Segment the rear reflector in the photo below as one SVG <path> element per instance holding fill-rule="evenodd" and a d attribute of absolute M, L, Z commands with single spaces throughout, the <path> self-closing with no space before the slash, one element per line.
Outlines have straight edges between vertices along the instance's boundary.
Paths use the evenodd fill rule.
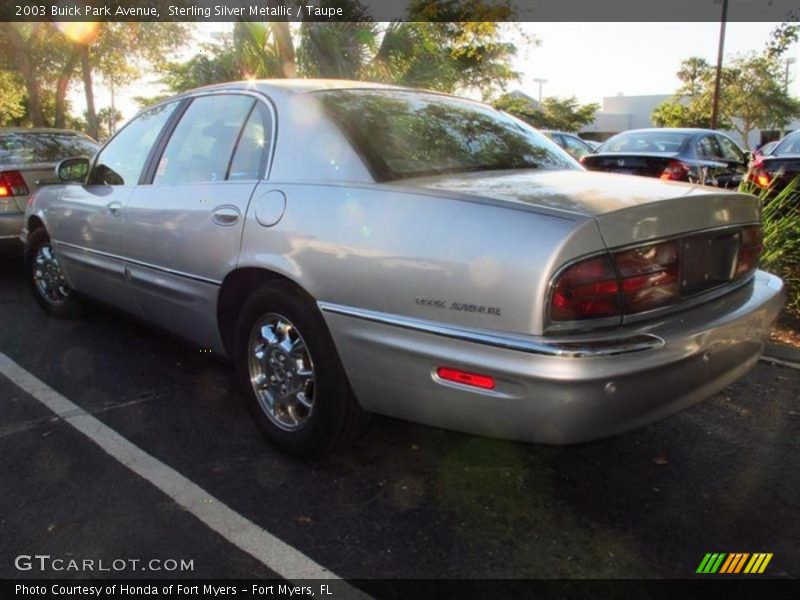
<path fill-rule="evenodd" d="M 462 371 L 457 369 L 445 367 L 438 367 L 437 374 L 440 379 L 483 389 L 488 389 L 490 390 L 495 388 L 495 381 L 493 377 Z"/>
<path fill-rule="evenodd" d="M 676 160 L 670 160 L 668 164 L 661 174 L 659 179 L 666 180 L 673 180 L 678 181 L 686 179 L 690 169 L 688 165 Z"/>
<path fill-rule="evenodd" d="M 3 172 L 0 172 L 0 197 L 19 196 L 27 196 L 29 191 L 22 175 L 19 171 L 7 171 Z"/>

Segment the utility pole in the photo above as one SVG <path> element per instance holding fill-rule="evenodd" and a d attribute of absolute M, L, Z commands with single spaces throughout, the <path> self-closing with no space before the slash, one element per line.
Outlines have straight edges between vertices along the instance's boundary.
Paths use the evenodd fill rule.
<path fill-rule="evenodd" d="M 721 85 L 721 76 L 724 50 L 724 46 L 727 18 L 728 0 L 722 0 L 722 11 L 720 29 L 717 64 L 716 70 L 715 87 L 713 99 L 711 122 L 711 129 L 717 129 L 718 123 L 719 100 Z"/>
<path fill-rule="evenodd" d="M 541 106 L 542 100 L 542 92 L 543 84 L 548 83 L 548 79 L 538 78 L 534 78 L 533 81 L 538 84 L 538 101 Z"/>

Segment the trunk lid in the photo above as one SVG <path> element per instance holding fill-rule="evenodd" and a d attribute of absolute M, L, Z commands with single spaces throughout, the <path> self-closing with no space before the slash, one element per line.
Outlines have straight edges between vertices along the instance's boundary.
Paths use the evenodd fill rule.
<path fill-rule="evenodd" d="M 761 159 L 761 166 L 771 178 L 771 187 L 776 190 L 780 190 L 793 181 L 800 173 L 800 155 L 790 155 L 785 157 L 773 156 L 766 156 Z"/>
<path fill-rule="evenodd" d="M 555 212 L 575 218 L 594 218 L 608 247 L 613 248 L 693 232 L 760 221 L 760 201 L 753 196 L 704 186 L 662 181 L 657 179 L 581 171 L 524 171 L 463 174 L 423 178 L 397 183 L 462 196 L 466 199 L 486 199 L 512 206 L 524 206 L 550 213 Z"/>

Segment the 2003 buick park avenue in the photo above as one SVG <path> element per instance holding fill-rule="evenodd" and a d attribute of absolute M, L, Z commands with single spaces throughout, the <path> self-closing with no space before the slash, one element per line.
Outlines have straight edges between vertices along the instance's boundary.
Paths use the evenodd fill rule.
<path fill-rule="evenodd" d="M 781 280 L 757 269 L 761 240 L 759 200 L 751 196 L 704 187 L 586 171 L 552 142 L 526 125 L 485 105 L 444 95 L 363 83 L 282 80 L 220 85 L 190 92 L 145 110 L 110 140 L 94 159 L 67 159 L 56 168 L 63 184 L 43 187 L 28 206 L 25 233 L 28 281 L 40 305 L 53 316 L 75 315 L 82 295 L 112 305 L 231 359 L 260 427 L 272 442 L 287 452 L 318 455 L 358 437 L 372 412 L 463 431 L 542 443 L 577 443 L 635 428 L 685 408 L 721 390 L 755 365 L 784 298 Z"/>

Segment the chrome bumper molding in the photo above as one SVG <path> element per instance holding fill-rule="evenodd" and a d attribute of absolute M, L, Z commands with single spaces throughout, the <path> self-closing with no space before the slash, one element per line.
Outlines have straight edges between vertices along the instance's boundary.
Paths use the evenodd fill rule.
<path fill-rule="evenodd" d="M 565 341 L 551 340 L 488 330 L 462 328 L 441 323 L 325 302 L 318 302 L 318 306 L 323 312 L 351 317 L 464 341 L 533 354 L 570 358 L 603 357 L 645 351 L 663 347 L 665 343 L 660 337 L 650 334 L 642 334 L 620 339 L 610 340 Z"/>

